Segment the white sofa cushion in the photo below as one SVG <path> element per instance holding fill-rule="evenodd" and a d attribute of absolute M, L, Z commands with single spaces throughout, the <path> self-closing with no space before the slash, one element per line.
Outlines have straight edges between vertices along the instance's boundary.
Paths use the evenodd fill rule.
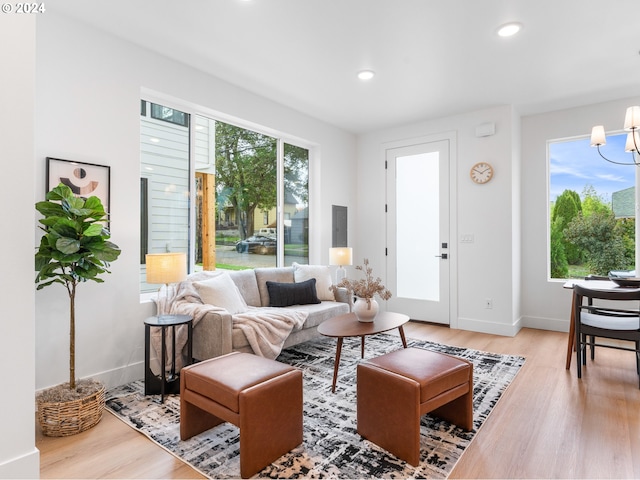
<path fill-rule="evenodd" d="M 294 283 L 294 273 L 292 267 L 262 267 L 253 269 L 255 275 L 261 301 L 261 306 L 268 307 L 270 303 L 270 298 L 266 283 L 268 281 L 283 283 Z"/>
<path fill-rule="evenodd" d="M 248 311 L 248 307 L 238 288 L 231 278 L 226 272 L 204 281 L 194 282 L 194 285 L 203 303 L 217 306 L 226 309 L 231 315 Z"/>
<path fill-rule="evenodd" d="M 317 265 L 301 265 L 293 261 L 292 266 L 294 270 L 294 279 L 296 283 L 303 282 L 312 278 L 316 278 L 316 288 L 318 299 L 322 301 L 335 301 L 335 297 L 333 292 L 330 288 L 332 284 L 331 273 L 329 266 Z"/>
<path fill-rule="evenodd" d="M 248 306 L 262 307 L 260 293 L 257 282 L 255 273 L 253 269 L 247 269 L 245 270 L 229 271 L 228 273 L 238 288 L 244 300 Z"/>

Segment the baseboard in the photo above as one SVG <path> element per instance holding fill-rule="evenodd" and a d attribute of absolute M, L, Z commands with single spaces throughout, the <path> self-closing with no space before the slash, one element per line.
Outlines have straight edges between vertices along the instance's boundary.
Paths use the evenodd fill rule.
<path fill-rule="evenodd" d="M 107 389 L 111 388 L 144 378 L 144 361 L 136 363 L 110 370 L 92 375 L 91 378 L 98 380 L 104 383 Z"/>
<path fill-rule="evenodd" d="M 516 335 L 522 327 L 521 319 L 516 320 L 513 324 L 506 324 L 486 321 L 482 320 L 460 317 L 458 319 L 458 329 L 471 331 L 512 337 Z"/>
<path fill-rule="evenodd" d="M 522 316 L 522 326 L 528 328 L 532 328 L 537 329 L 554 331 L 563 332 L 568 332 L 569 328 L 569 319 L 557 319 L 540 317 Z"/>
<path fill-rule="evenodd" d="M 144 378 L 144 360 L 121 367 L 106 371 L 93 374 L 83 378 L 89 378 L 100 381 L 105 384 L 106 389 L 111 388 Z M 51 387 L 51 386 L 36 390 L 36 393 Z"/>
<path fill-rule="evenodd" d="M 40 477 L 40 453 L 38 449 L 34 447 L 31 451 L 26 454 L 8 460 L 0 463 L 0 478 L 7 479 L 35 479 Z"/>

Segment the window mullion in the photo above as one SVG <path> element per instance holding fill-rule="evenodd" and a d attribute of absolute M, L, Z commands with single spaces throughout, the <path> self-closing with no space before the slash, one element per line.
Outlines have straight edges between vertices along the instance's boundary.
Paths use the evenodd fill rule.
<path fill-rule="evenodd" d="M 194 127 L 196 116 L 195 112 L 189 112 L 190 121 L 189 122 L 189 198 L 189 225 L 188 229 L 189 233 L 188 256 L 188 272 L 192 274 L 195 270 L 195 260 L 196 256 L 195 252 L 196 244 L 196 210 L 195 205 L 197 192 L 196 191 L 196 150 L 194 147 L 196 144 L 196 130 Z"/>
<path fill-rule="evenodd" d="M 276 212 L 276 231 L 277 237 L 276 266 L 284 266 L 284 211 L 283 207 L 284 201 L 284 142 L 282 138 L 277 138 L 277 189 Z"/>

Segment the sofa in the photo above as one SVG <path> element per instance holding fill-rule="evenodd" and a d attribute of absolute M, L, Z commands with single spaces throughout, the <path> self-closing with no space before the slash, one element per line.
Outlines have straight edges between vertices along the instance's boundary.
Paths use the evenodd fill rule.
<path fill-rule="evenodd" d="M 271 358 L 276 358 L 281 349 L 318 337 L 317 326 L 326 320 L 351 311 L 352 300 L 345 288 L 332 288 L 331 273 L 328 266 L 314 265 L 302 265 L 295 263 L 289 267 L 272 267 L 233 271 L 220 270 L 195 272 L 179 285 L 172 312 L 189 314 L 194 317 L 193 338 L 193 358 L 201 361 L 235 351 L 252 353 Z"/>

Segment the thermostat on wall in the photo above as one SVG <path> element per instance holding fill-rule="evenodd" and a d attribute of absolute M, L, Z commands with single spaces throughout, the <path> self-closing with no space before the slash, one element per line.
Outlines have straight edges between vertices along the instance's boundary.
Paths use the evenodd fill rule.
<path fill-rule="evenodd" d="M 493 122 L 489 122 L 477 126 L 476 129 L 476 136 L 479 137 L 483 137 L 490 136 L 495 134 L 495 123 Z"/>

